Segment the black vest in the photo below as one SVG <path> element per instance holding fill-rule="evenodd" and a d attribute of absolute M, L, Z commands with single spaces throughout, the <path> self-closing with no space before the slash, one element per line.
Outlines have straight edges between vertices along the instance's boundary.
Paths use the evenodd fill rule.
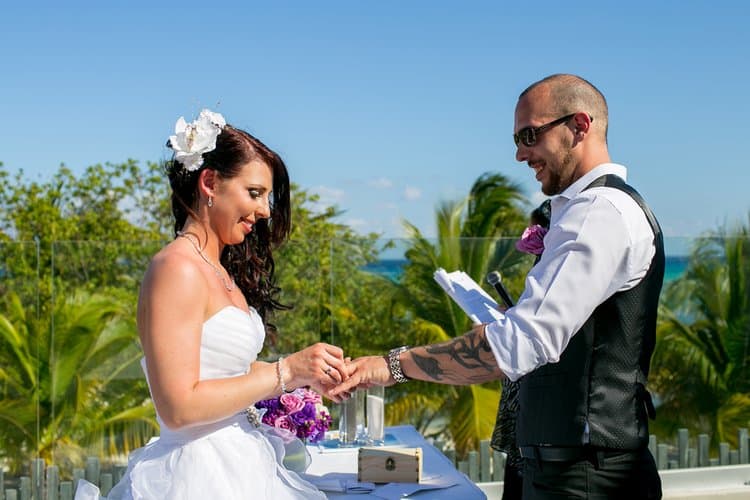
<path fill-rule="evenodd" d="M 586 189 L 603 186 L 616 188 L 630 195 L 643 210 L 653 231 L 656 250 L 649 269 L 640 283 L 630 290 L 616 293 L 597 307 L 579 331 L 573 336 L 558 362 L 542 366 L 520 379 L 520 407 L 517 424 L 517 445 L 581 446 L 586 422 L 589 427 L 589 444 L 598 447 L 629 450 L 644 447 L 648 441 L 648 416 L 655 417 L 650 396 L 645 387 L 652 353 L 654 348 L 658 302 L 663 280 L 665 261 L 662 233 L 654 215 L 637 192 L 616 175 L 605 175 L 592 182 Z"/>

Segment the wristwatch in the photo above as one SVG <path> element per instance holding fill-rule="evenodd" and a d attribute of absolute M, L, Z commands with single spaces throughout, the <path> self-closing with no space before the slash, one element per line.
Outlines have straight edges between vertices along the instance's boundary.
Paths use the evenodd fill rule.
<path fill-rule="evenodd" d="M 409 349 L 409 346 L 403 346 L 389 350 L 387 357 L 388 364 L 391 375 L 397 383 L 404 383 L 411 379 L 405 376 L 402 370 L 400 359 L 401 354 Z"/>

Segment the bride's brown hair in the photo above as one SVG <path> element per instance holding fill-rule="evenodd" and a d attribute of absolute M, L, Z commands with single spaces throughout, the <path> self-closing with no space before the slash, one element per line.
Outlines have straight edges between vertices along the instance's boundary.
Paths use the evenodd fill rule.
<path fill-rule="evenodd" d="M 256 220 L 252 230 L 239 245 L 226 245 L 221 256 L 221 262 L 235 281 L 249 305 L 255 308 L 264 320 L 272 310 L 289 309 L 275 298 L 281 290 L 274 284 L 274 266 L 273 250 L 279 247 L 288 237 L 290 232 L 290 188 L 288 172 L 281 157 L 252 135 L 227 124 L 218 136 L 215 149 L 203 155 L 203 165 L 197 170 L 189 171 L 175 158 L 166 162 L 166 169 L 172 191 L 171 199 L 175 236 L 183 227 L 189 214 L 198 219 L 196 211 L 198 200 L 198 178 L 202 169 L 213 169 L 221 178 L 228 179 L 235 177 L 244 165 L 253 161 L 261 161 L 272 169 L 273 179 L 272 192 L 270 196 L 270 218 Z"/>

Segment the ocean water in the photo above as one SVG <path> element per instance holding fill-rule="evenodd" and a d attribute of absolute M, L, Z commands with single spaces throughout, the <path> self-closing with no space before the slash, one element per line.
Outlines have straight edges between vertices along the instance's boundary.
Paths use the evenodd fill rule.
<path fill-rule="evenodd" d="M 665 260 L 665 270 L 664 281 L 665 283 L 680 278 L 685 272 L 689 262 L 689 258 L 685 256 L 667 256 Z"/>
<path fill-rule="evenodd" d="M 403 259 L 384 259 L 368 264 L 362 268 L 363 270 L 384 276 L 396 282 L 399 280 L 407 260 Z M 687 267 L 689 259 L 685 256 L 667 256 L 665 263 L 665 271 L 664 282 L 666 283 L 681 277 L 684 273 Z"/>

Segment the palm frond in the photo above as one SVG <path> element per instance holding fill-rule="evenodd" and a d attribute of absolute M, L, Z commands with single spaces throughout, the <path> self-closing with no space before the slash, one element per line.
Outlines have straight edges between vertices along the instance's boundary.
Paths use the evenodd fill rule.
<path fill-rule="evenodd" d="M 487 439 L 491 437 L 494 426 L 500 395 L 498 386 L 473 385 L 460 388 L 458 398 L 452 406 L 451 417 L 449 426 L 458 456 L 464 456 L 468 450 L 476 450 L 480 440 Z"/>
<path fill-rule="evenodd" d="M 747 427 L 750 414 L 748 403 L 750 384 L 748 373 L 750 366 L 750 292 L 748 285 L 750 274 L 750 256 L 748 252 L 748 226 L 730 229 L 722 228 L 706 237 L 695 240 L 685 275 L 665 288 L 661 298 L 657 336 L 657 344 L 652 362 L 651 382 L 661 404 L 653 428 L 662 431 L 674 432 L 678 426 L 689 426 L 693 431 L 709 433 L 715 445 L 720 440 L 735 441 L 738 427 Z"/>

